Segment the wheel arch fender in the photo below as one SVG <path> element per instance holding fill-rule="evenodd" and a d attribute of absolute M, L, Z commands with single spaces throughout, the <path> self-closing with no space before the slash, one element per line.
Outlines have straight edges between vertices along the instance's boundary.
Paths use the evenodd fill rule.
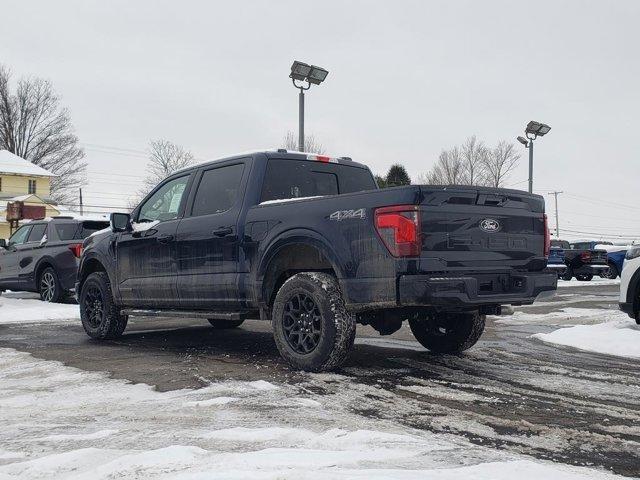
<path fill-rule="evenodd" d="M 33 280 L 35 289 L 38 290 L 40 285 L 38 285 L 40 276 L 47 267 L 51 267 L 56 271 L 58 266 L 54 258 L 49 255 L 45 255 L 40 258 L 37 262 L 33 271 Z"/>
<path fill-rule="evenodd" d="M 96 271 L 103 271 L 107 273 L 110 282 L 113 288 L 117 291 L 117 284 L 115 280 L 114 272 L 109 267 L 110 262 L 101 255 L 95 252 L 88 252 L 83 255 L 81 264 L 78 271 L 77 294 L 79 295 L 83 284 L 87 277 L 92 273 Z M 114 297 L 119 299 L 119 297 L 114 290 Z"/>
<path fill-rule="evenodd" d="M 276 237 L 269 243 L 260 259 L 255 275 L 256 297 L 261 305 L 267 305 L 273 296 L 274 279 L 268 277 L 271 269 L 275 268 L 274 262 L 288 249 L 296 247 L 305 248 L 311 248 L 317 251 L 326 262 L 328 267 L 335 273 L 339 283 L 343 277 L 344 273 L 340 259 L 337 253 L 326 238 L 316 231 L 307 229 L 293 229 L 282 233 Z M 311 266 L 314 263 L 310 261 Z"/>

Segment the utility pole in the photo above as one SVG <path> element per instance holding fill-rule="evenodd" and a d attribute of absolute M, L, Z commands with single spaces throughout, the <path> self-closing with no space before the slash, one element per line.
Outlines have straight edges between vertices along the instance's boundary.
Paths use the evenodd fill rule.
<path fill-rule="evenodd" d="M 561 191 L 555 191 L 553 192 L 549 192 L 550 195 L 554 195 L 555 199 L 555 209 L 556 229 L 556 238 L 558 238 L 558 240 L 560 235 L 559 230 L 559 223 L 558 202 L 558 195 L 564 193 Z"/>
<path fill-rule="evenodd" d="M 82 188 L 80 188 L 79 191 L 79 201 L 80 215 L 83 216 L 83 203 Z"/>

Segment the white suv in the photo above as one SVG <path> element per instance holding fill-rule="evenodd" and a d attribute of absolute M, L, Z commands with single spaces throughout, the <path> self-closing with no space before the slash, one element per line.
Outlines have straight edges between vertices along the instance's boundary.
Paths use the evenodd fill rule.
<path fill-rule="evenodd" d="M 621 277 L 619 305 L 620 309 L 636 320 L 640 325 L 640 246 L 634 246 L 627 251 Z"/>

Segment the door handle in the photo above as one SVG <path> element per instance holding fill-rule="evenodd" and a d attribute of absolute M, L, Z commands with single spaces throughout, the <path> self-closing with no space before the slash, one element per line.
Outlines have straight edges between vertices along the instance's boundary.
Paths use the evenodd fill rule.
<path fill-rule="evenodd" d="M 213 235 L 220 237 L 228 235 L 232 233 L 233 229 L 230 227 L 222 227 L 213 231 Z"/>
<path fill-rule="evenodd" d="M 158 237 L 157 238 L 157 242 L 162 244 L 166 244 L 172 241 L 173 241 L 174 237 L 173 235 L 163 235 Z"/>

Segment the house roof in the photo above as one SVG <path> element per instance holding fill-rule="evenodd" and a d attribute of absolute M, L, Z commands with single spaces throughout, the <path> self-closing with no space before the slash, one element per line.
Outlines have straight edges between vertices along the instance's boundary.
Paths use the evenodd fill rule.
<path fill-rule="evenodd" d="M 56 175 L 10 152 L 6 150 L 0 150 L 0 173 L 20 175 L 31 176 L 38 176 L 55 177 Z"/>

